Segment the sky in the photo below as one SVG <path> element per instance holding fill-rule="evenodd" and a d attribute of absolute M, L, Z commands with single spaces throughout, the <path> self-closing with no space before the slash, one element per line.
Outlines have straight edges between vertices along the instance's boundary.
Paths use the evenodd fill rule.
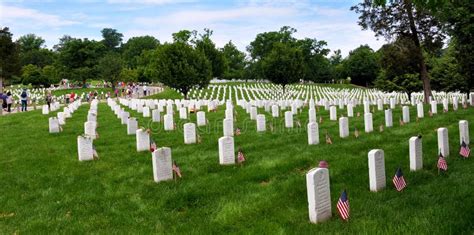
<path fill-rule="evenodd" d="M 202 32 L 205 27 L 213 30 L 212 39 L 218 47 L 222 47 L 230 40 L 241 50 L 245 51 L 247 45 L 254 40 L 258 33 L 273 31 L 277 31 L 283 26 L 290 26 L 296 29 L 295 38 L 313 38 L 326 41 L 331 52 L 340 48 L 344 57 L 352 50 L 363 44 L 367 44 L 376 51 L 385 43 L 383 38 L 377 39 L 372 31 L 363 31 L 357 23 L 358 15 L 348 9 L 359 2 L 354 0 L 238 0 L 232 1 L 218 0 L 64 0 L 0 0 L 0 27 L 9 27 L 15 39 L 30 32 L 45 39 L 48 49 L 58 43 L 61 36 L 68 35 L 77 38 L 85 38 L 101 40 L 101 28 L 113 28 L 124 35 L 124 43 L 131 37 L 149 35 L 154 36 L 162 42 L 171 41 L 173 33 L 184 29 Z"/>

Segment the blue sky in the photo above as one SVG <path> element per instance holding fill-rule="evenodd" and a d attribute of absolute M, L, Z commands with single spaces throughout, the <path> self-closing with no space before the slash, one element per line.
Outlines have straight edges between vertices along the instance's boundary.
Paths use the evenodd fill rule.
<path fill-rule="evenodd" d="M 357 24 L 357 15 L 348 9 L 359 1 L 349 0 L 248 0 L 226 1 L 196 0 L 66 0 L 42 0 L 24 1 L 0 0 L 0 27 L 9 27 L 15 38 L 28 33 L 33 33 L 44 38 L 49 48 L 58 43 L 60 37 L 66 34 L 78 38 L 101 39 L 100 29 L 107 27 L 113 28 L 124 34 L 124 42 L 133 36 L 151 35 L 156 37 L 162 42 L 171 40 L 171 34 L 182 29 L 195 30 L 202 32 L 202 28 L 211 28 L 214 33 L 212 38 L 219 48 L 231 39 L 242 51 L 252 41 L 258 33 L 278 30 L 282 26 L 287 25 L 297 29 L 296 38 L 303 38 L 308 37 L 326 41 L 330 50 L 342 49 L 343 55 L 362 44 L 367 44 L 376 50 L 384 43 L 383 39 L 377 40 L 372 31 L 362 31 Z"/>

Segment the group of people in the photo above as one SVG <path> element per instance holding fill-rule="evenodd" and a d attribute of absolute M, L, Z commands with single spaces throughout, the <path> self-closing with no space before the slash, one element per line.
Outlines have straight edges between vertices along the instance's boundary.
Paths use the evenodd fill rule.
<path fill-rule="evenodd" d="M 11 107 L 15 102 L 15 100 L 12 93 L 9 91 L 5 94 L 0 94 L 2 101 L 2 107 L 3 111 L 5 111 L 9 113 L 11 113 L 12 109 Z M 20 95 L 21 106 L 21 110 L 22 112 L 27 111 L 27 105 L 29 97 L 27 90 L 28 89 L 23 89 L 22 93 Z"/>

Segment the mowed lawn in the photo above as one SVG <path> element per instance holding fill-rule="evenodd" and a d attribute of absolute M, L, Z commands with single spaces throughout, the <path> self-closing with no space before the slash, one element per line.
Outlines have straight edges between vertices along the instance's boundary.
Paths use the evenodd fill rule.
<path fill-rule="evenodd" d="M 451 234 L 470 233 L 474 231 L 474 202 L 473 198 L 474 164 L 473 157 L 466 160 L 459 158 L 459 120 L 468 120 L 473 138 L 474 108 L 462 109 L 427 117 L 428 108 L 425 104 L 425 118 L 416 123 L 416 108 L 410 108 L 412 122 L 404 126 L 397 124 L 402 111 L 399 106 L 393 111 L 394 126 L 379 133 L 379 126 L 384 123 L 384 111 L 376 111 L 374 115 L 374 133 L 364 134 L 363 115 L 349 119 L 351 136 L 343 140 L 338 137 L 338 122 L 329 120 L 329 113 L 322 108 L 317 112 L 318 118 L 322 115 L 324 120 L 320 127 L 320 145 L 308 146 L 306 129 L 307 109 L 294 117 L 303 124 L 302 128 L 285 129 L 283 118 L 272 119 L 266 112 L 267 126 L 272 123 L 275 132 L 257 133 L 255 124 L 240 106 L 236 108 L 238 114 L 235 126 L 242 128 L 242 135 L 235 137 L 236 150 L 240 146 L 248 158 L 243 166 L 219 166 L 217 139 L 222 136 L 223 105 L 217 112 L 206 114 L 210 122 L 208 126 L 198 130 L 203 143 L 194 145 L 184 145 L 182 130 L 183 121 L 176 120 L 179 131 L 164 132 L 161 123 L 153 123 L 132 110 L 131 115 L 138 118 L 140 126 L 151 127 L 156 145 L 171 147 L 173 158 L 181 168 L 184 178 L 157 184 L 153 180 L 150 152 L 137 153 L 135 136 L 126 136 L 126 128 L 105 103 L 101 103 L 98 110 L 99 139 L 94 141 L 101 160 L 79 163 L 77 155 L 77 136 L 82 134 L 89 105 L 82 105 L 67 122 L 61 134 L 48 134 L 48 117 L 56 114 L 42 115 L 40 110 L 0 117 L 1 140 L 0 145 L 0 231 L 5 234 L 18 233 L 175 233 L 179 234 L 242 233 L 286 233 L 290 234 L 327 233 Z M 329 162 L 333 218 L 322 224 L 309 223 L 305 175 L 311 168 L 316 167 L 321 159 Z M 384 149 L 388 188 L 378 193 L 369 192 L 369 185 L 367 153 L 376 148 Z M 438 149 L 436 127 L 448 127 L 449 131 L 451 156 L 447 159 L 449 171 L 439 176 L 436 166 Z M 423 134 L 423 171 L 409 172 L 408 139 L 419 134 Z M 351 208 L 351 220 L 344 223 L 338 218 L 335 205 L 342 189 L 347 189 Z M 408 186 L 403 192 L 396 192 L 390 179 L 400 165 L 403 169 Z M 324 144 L 324 134 L 327 129 L 335 144 Z M 355 126 L 362 135 L 357 139 L 353 136 Z M 358 106 L 355 111 L 363 113 L 363 106 Z M 191 121 L 196 122 L 196 114 L 191 114 Z M 338 108 L 338 116 L 347 112 Z"/>

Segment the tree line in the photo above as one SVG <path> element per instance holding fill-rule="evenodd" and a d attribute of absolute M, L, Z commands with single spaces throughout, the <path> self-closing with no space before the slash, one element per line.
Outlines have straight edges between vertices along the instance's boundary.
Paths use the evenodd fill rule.
<path fill-rule="evenodd" d="M 212 40 L 213 30 L 205 29 L 201 32 L 184 30 L 174 33 L 172 41 L 163 43 L 151 36 L 131 37 L 127 42 L 123 42 L 123 35 L 115 29 L 105 28 L 101 31 L 103 37 L 100 41 L 76 38 L 66 35 L 59 39 L 59 43 L 51 49 L 46 48 L 44 39 L 34 34 L 24 35 L 14 42 L 7 26 L 0 30 L 0 88 L 4 80 L 10 84 L 30 84 L 34 86 L 56 84 L 64 78 L 84 85 L 88 79 L 103 79 L 114 86 L 117 81 L 134 82 L 159 82 L 177 89 L 186 95 L 189 90 L 195 87 L 205 87 L 212 78 L 247 80 L 267 80 L 283 86 L 298 82 L 348 82 L 362 86 L 374 87 L 388 91 L 404 91 L 409 93 L 424 89 L 428 97 L 432 88 L 439 91 L 468 90 L 473 87 L 474 54 L 473 5 L 469 0 L 449 1 L 425 0 L 366 0 L 350 8 L 359 14 L 359 24 L 363 30 L 368 29 L 388 41 L 376 52 L 366 44 L 354 49 L 343 59 L 340 50 L 330 51 L 325 41 L 312 38 L 297 39 L 294 35 L 297 30 L 286 25 L 277 31 L 259 33 L 247 47 L 245 52 L 241 51 L 230 41 L 219 49 Z"/>

